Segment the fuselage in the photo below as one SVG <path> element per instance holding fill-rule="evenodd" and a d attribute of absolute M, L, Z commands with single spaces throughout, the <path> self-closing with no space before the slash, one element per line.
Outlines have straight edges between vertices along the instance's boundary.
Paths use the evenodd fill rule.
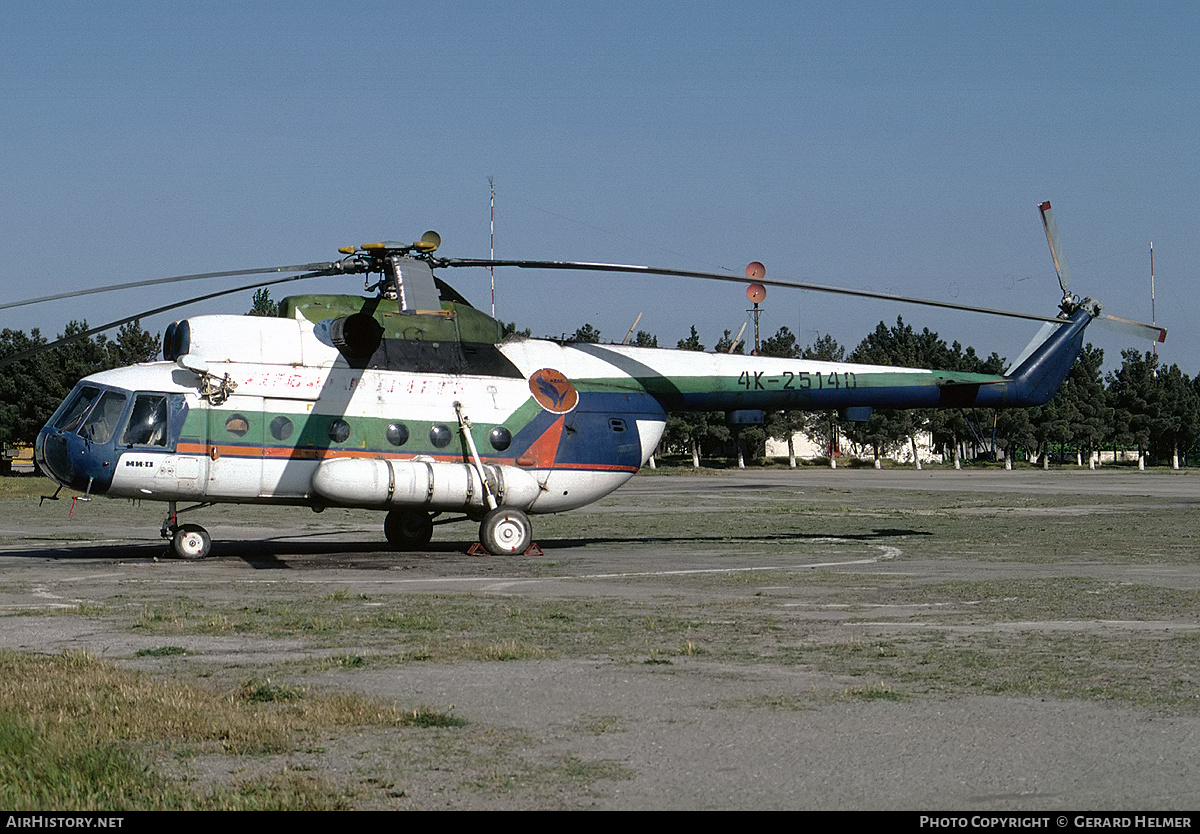
<path fill-rule="evenodd" d="M 292 503 L 313 506 L 410 507 L 477 514 L 485 509 L 485 484 L 501 504 L 535 514 L 582 507 L 613 491 L 632 476 L 659 445 L 669 411 L 841 409 L 1025 405 L 1052 394 L 1075 358 L 1086 321 L 1069 322 L 1013 377 L 891 367 L 516 338 L 501 342 L 499 324 L 461 302 L 443 300 L 443 310 L 417 313 L 383 309 L 376 299 L 314 298 L 286 304 L 284 318 L 201 316 L 170 326 L 164 354 L 173 359 L 97 373 L 80 381 L 40 434 L 35 449 L 44 470 L 61 485 L 91 494 L 165 501 Z"/>

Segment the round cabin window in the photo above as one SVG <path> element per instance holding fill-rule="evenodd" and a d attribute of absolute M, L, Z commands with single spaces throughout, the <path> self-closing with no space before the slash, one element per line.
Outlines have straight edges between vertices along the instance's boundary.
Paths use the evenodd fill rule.
<path fill-rule="evenodd" d="M 244 437 L 249 431 L 249 424 L 247 418 L 239 413 L 235 413 L 226 420 L 225 427 L 229 434 L 239 438 Z"/>
<path fill-rule="evenodd" d="M 452 436 L 449 428 L 445 425 L 438 425 L 431 426 L 430 433 L 430 440 L 435 447 L 442 448 L 446 446 L 451 442 Z"/>
<path fill-rule="evenodd" d="M 489 435 L 489 440 L 493 448 L 498 451 L 504 451 L 509 448 L 512 441 L 512 434 L 505 426 L 498 426 L 493 428 Z"/>
<path fill-rule="evenodd" d="M 402 423 L 389 423 L 386 429 L 385 434 L 387 441 L 394 446 L 402 446 L 409 440 L 409 433 L 407 427 Z"/>
<path fill-rule="evenodd" d="M 288 439 L 293 434 L 293 424 L 291 420 L 284 416 L 277 416 L 270 424 L 269 428 L 272 436 L 277 440 L 283 441 Z"/>
<path fill-rule="evenodd" d="M 328 435 L 331 440 L 336 443 L 343 443 L 348 439 L 351 433 L 351 427 L 346 421 L 339 418 L 334 420 L 329 426 Z"/>

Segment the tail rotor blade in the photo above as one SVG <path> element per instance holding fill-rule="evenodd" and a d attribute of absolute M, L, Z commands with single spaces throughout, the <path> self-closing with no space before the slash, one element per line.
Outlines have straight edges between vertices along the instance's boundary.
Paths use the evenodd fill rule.
<path fill-rule="evenodd" d="M 1045 201 L 1039 205 L 1040 212 L 1060 286 L 1065 296 L 1070 294 L 1070 272 L 1062 250 L 1059 234 L 1053 216 L 1050 201 Z"/>
<path fill-rule="evenodd" d="M 1148 324 L 1125 318 L 1107 314 L 1101 314 L 1098 320 L 1110 329 L 1126 333 L 1140 339 L 1148 338 L 1156 343 L 1165 343 L 1167 330 L 1156 325 Z"/>

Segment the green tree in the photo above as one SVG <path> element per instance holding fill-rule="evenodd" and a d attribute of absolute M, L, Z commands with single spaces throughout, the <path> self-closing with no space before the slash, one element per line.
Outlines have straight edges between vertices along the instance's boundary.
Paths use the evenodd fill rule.
<path fill-rule="evenodd" d="M 836 465 L 835 453 L 838 449 L 841 434 L 847 422 L 840 420 L 837 411 L 820 411 L 816 412 L 801 412 L 798 418 L 802 425 L 801 431 L 828 451 L 831 467 Z M 845 349 L 830 334 L 820 337 L 801 351 L 801 359 L 831 362 L 841 362 L 846 360 Z"/>
<path fill-rule="evenodd" d="M 1076 451 L 1077 464 L 1082 465 L 1085 454 L 1090 466 L 1094 468 L 1095 452 L 1101 447 L 1111 423 L 1111 408 L 1108 404 L 1102 378 L 1103 350 L 1088 344 L 1083 347 L 1066 379 L 1054 398 L 1062 401 L 1070 444 Z"/>
<path fill-rule="evenodd" d="M 118 332 L 116 341 L 108 343 L 112 367 L 121 367 L 155 360 L 159 353 L 161 344 L 160 334 L 152 334 L 141 327 L 139 319 L 121 326 Z"/>
<path fill-rule="evenodd" d="M 728 428 L 728 433 L 734 442 L 738 467 L 745 468 L 746 451 L 749 450 L 752 457 L 761 458 L 765 453 L 765 442 L 768 435 L 765 425 L 742 425 Z M 739 340 L 735 345 L 731 330 L 726 329 L 714 348 L 715 353 L 724 355 L 735 354 L 744 354 L 745 340 Z M 721 435 L 716 425 L 725 418 L 722 412 L 713 412 L 708 415 L 714 441 Z"/>
<path fill-rule="evenodd" d="M 723 412 L 680 412 L 668 414 L 667 424 L 664 434 L 664 441 L 669 448 L 682 449 L 691 454 L 694 468 L 700 468 L 702 450 L 706 444 L 710 446 L 717 443 L 727 443 L 731 437 L 729 429 L 725 424 Z M 694 324 L 687 338 L 678 341 L 677 348 L 683 350 L 703 352 L 704 347 L 700 340 Z"/>
<path fill-rule="evenodd" d="M 158 337 L 147 333 L 136 320 L 122 327 L 115 342 L 104 335 L 81 339 L 15 362 L 0 371 L 0 442 L 33 443 L 38 432 L 79 379 L 99 371 L 154 359 L 158 352 Z M 48 344 L 36 328 L 27 336 L 22 331 L 0 330 L 0 358 Z M 71 321 L 58 338 L 75 336 L 88 330 L 87 322 Z"/>
<path fill-rule="evenodd" d="M 585 323 L 582 327 L 578 328 L 568 341 L 583 343 L 599 343 L 601 338 L 601 332 L 589 323 Z"/>
<path fill-rule="evenodd" d="M 32 443 L 41 428 L 69 390 L 63 387 L 62 374 L 49 351 L 17 361 L 0 370 L 0 442 L 15 443 Z M 28 336 L 22 331 L 7 329 L 0 331 L 0 358 L 44 345 L 47 341 L 35 327 Z"/>
<path fill-rule="evenodd" d="M 1137 448 L 1139 467 L 1144 466 L 1144 456 L 1149 449 L 1152 436 L 1154 390 L 1157 367 L 1157 357 L 1148 352 L 1144 354 L 1136 350 L 1128 349 L 1122 352 L 1122 366 L 1108 375 L 1108 399 L 1112 409 L 1112 422 L 1109 436 L 1114 445 Z"/>
<path fill-rule="evenodd" d="M 60 400 L 78 380 L 93 373 L 115 367 L 114 354 L 107 336 L 101 334 L 93 338 L 78 339 L 54 349 L 53 354 L 59 372 Z M 59 338 L 68 338 L 84 332 L 89 328 L 86 321 L 70 321 Z"/>
<path fill-rule="evenodd" d="M 783 326 L 774 335 L 760 341 L 758 354 L 764 356 L 786 358 L 800 358 L 801 352 L 795 336 L 788 327 Z"/>
<path fill-rule="evenodd" d="M 745 340 L 739 340 L 735 345 L 731 334 L 732 330 L 726 329 L 714 348 L 714 352 L 720 354 L 744 354 Z"/>
<path fill-rule="evenodd" d="M 502 325 L 502 332 L 501 336 L 502 340 L 507 340 L 515 337 L 530 338 L 532 334 L 531 328 L 518 329 L 516 322 L 504 322 Z"/>
<path fill-rule="evenodd" d="M 768 437 L 785 439 L 788 445 L 790 466 L 795 466 L 794 433 L 803 427 L 803 415 L 799 412 L 769 412 L 764 415 L 765 420 L 762 426 L 747 425 L 738 427 L 735 433 L 739 468 L 744 467 L 745 452 L 749 451 L 752 457 L 761 458 L 765 451 L 765 442 Z M 799 357 L 801 352 L 794 334 L 784 325 L 774 335 L 760 341 L 757 354 L 761 356 L 793 359 Z M 743 347 L 743 341 L 734 346 L 728 329 L 727 329 L 717 347 L 718 352 L 729 352 L 731 347 L 738 353 Z M 788 431 L 789 426 L 795 427 L 792 431 Z"/>
<path fill-rule="evenodd" d="M 279 315 L 279 304 L 271 299 L 269 288 L 264 287 L 255 291 L 253 298 L 252 306 L 246 315 L 264 317 L 275 317 Z"/>
<path fill-rule="evenodd" d="M 1169 455 L 1174 469 L 1179 469 L 1181 450 L 1186 451 L 1200 435 L 1200 398 L 1191 382 L 1176 364 L 1159 368 L 1155 380 L 1151 434 L 1158 455 L 1165 457 Z"/>
<path fill-rule="evenodd" d="M 949 350 L 936 334 L 927 329 L 918 334 L 898 316 L 895 325 L 890 328 L 882 320 L 872 333 L 865 337 L 850 355 L 850 361 L 868 364 L 923 368 L 945 367 Z M 885 451 L 907 441 L 911 446 L 915 467 L 920 468 L 916 436 L 921 431 L 934 429 L 935 409 L 873 409 L 870 419 L 865 423 L 845 428 L 852 439 L 872 447 L 878 460 Z"/>
<path fill-rule="evenodd" d="M 699 338 L 695 325 L 691 325 L 689 336 L 681 340 L 677 344 L 677 349 L 702 352 L 704 351 L 704 347 Z"/>
<path fill-rule="evenodd" d="M 997 447 L 1004 450 L 1005 467 L 1011 469 L 1013 462 L 1022 450 L 1031 450 L 1037 446 L 1037 437 L 1031 417 L 1032 409 L 1025 408 L 996 409 L 993 419 L 993 426 Z"/>
<path fill-rule="evenodd" d="M 799 411 L 775 411 L 767 414 L 763 432 L 767 437 L 785 440 L 787 447 L 789 467 L 796 468 L 796 459 L 794 438 L 797 433 L 805 430 L 807 423 L 807 414 Z M 759 355 L 784 358 L 801 358 L 802 352 L 793 333 L 784 325 L 772 336 L 760 342 Z"/>

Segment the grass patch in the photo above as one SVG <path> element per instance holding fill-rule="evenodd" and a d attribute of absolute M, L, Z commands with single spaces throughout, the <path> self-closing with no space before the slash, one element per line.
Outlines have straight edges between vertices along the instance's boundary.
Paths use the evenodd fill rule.
<path fill-rule="evenodd" d="M 902 694 L 887 686 L 882 681 L 876 685 L 871 685 L 846 689 L 844 693 L 845 697 L 854 699 L 871 701 L 879 700 L 899 701 L 905 699 Z"/>
<path fill-rule="evenodd" d="M 602 715 L 583 721 L 580 727 L 581 731 L 593 736 L 598 736 L 614 732 L 624 732 L 628 729 L 626 719 L 615 715 Z"/>
<path fill-rule="evenodd" d="M 182 647 L 173 645 L 142 649 L 136 652 L 134 656 L 141 657 L 152 657 L 181 656 L 188 653 L 186 649 Z"/>
<path fill-rule="evenodd" d="M 802 696 L 794 694 L 767 694 L 748 697 L 720 703 L 722 707 L 731 709 L 756 708 L 779 709 L 797 711 L 813 710 L 825 703 L 825 698 L 815 690 L 807 696 Z"/>
<path fill-rule="evenodd" d="M 0 803 L 11 809 L 112 810 L 157 809 L 335 809 L 347 806 L 347 791 L 339 786 L 287 772 L 238 781 L 231 785 L 204 788 L 161 775 L 151 764 L 162 753 L 186 757 L 198 755 L 259 756 L 306 749 L 311 738 L 354 726 L 411 727 L 458 727 L 466 723 L 456 716 L 423 707 L 408 710 L 353 694 L 321 694 L 269 681 L 249 681 L 233 692 L 222 693 L 177 682 L 159 682 L 144 674 L 122 670 L 78 650 L 46 658 L 0 650 Z"/>
<path fill-rule="evenodd" d="M 57 487 L 55 483 L 42 475 L 28 474 L 16 474 L 0 477 L 0 499 L 38 498 L 44 495 L 51 495 Z"/>
<path fill-rule="evenodd" d="M 928 631 L 883 643 L 852 642 L 806 646 L 792 659 L 826 673 L 879 680 L 885 678 L 907 683 L 914 693 L 1013 695 L 1116 702 L 1171 711 L 1200 712 L 1200 669 L 1196 668 L 1200 635 L 1165 637 L 1134 635 L 1121 637 L 1071 633 L 955 634 Z M 847 690 L 856 697 L 868 697 L 868 690 Z"/>
<path fill-rule="evenodd" d="M 249 702 L 264 703 L 287 703 L 301 700 L 307 692 L 307 688 L 275 683 L 269 678 L 262 680 L 252 678 L 244 683 L 239 691 L 239 697 Z"/>
<path fill-rule="evenodd" d="M 923 586 L 915 600 L 944 600 L 971 605 L 977 613 L 998 621 L 1037 619 L 1103 620 L 1138 620 L 1161 619 L 1200 621 L 1200 591 L 1173 589 L 1136 583 L 1107 581 L 1078 577 L 1059 578 L 940 582 Z"/>
<path fill-rule="evenodd" d="M 467 724 L 466 720 L 458 716 L 453 715 L 453 706 L 446 713 L 426 707 L 417 707 L 404 714 L 405 723 L 407 726 L 428 728 L 435 727 L 439 728 L 446 727 L 461 727 Z"/>
<path fill-rule="evenodd" d="M 526 600 L 516 607 L 507 599 L 481 595 L 412 594 L 385 600 L 382 604 L 362 605 L 353 598 L 333 599 L 328 595 L 265 602 L 251 606 L 207 606 L 186 597 L 144 605 L 128 625 L 140 634 L 169 635 L 258 634 L 269 637 L 301 638 L 316 646 L 344 646 L 350 642 L 373 650 L 368 658 L 321 661 L 325 669 L 333 665 L 352 667 L 414 661 L 435 662 L 536 660 L 566 656 L 587 657 L 610 652 L 627 661 L 642 655 L 650 648 L 677 646 L 675 653 L 686 656 L 700 653 L 709 633 L 728 625 L 714 625 L 712 619 L 661 614 L 652 608 L 632 616 L 606 600 Z"/>
<path fill-rule="evenodd" d="M 649 657 L 641 662 L 645 665 L 672 665 L 672 661 L 656 649 L 651 649 Z"/>

